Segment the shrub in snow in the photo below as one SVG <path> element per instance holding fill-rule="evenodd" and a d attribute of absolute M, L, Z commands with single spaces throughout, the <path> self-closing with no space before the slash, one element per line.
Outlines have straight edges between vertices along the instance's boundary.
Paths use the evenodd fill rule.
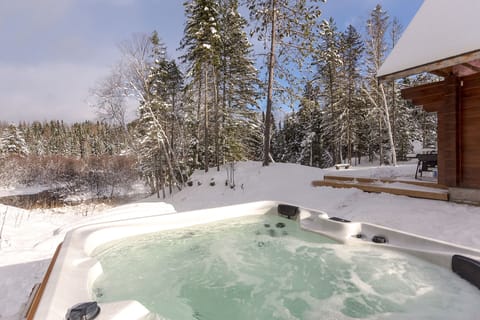
<path fill-rule="evenodd" d="M 30 156 L 26 158 L 18 156 L 10 156 L 0 160 L 0 182 L 2 186 L 23 185 L 45 185 L 55 188 L 61 187 L 66 195 L 80 192 L 92 195 L 98 198 L 104 197 L 109 198 L 120 195 L 131 190 L 131 188 L 140 178 L 136 165 L 135 158 L 127 156 L 104 156 L 90 157 L 86 159 L 79 159 L 71 157 L 57 156 Z"/>

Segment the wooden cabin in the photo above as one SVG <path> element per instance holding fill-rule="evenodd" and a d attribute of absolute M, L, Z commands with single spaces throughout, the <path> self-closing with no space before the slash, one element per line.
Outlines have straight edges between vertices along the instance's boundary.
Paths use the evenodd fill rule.
<path fill-rule="evenodd" d="M 391 80 L 426 72 L 432 73 L 442 77 L 442 81 L 401 90 L 403 97 L 422 107 L 428 112 L 436 112 L 438 117 L 437 139 L 438 161 L 438 183 L 448 186 L 451 200 L 469 201 L 480 203 L 480 35 L 475 31 L 480 25 L 480 21 L 475 14 L 480 11 L 480 1 L 474 0 L 453 1 L 449 0 L 425 0 L 412 21 L 378 72 L 379 80 Z"/>

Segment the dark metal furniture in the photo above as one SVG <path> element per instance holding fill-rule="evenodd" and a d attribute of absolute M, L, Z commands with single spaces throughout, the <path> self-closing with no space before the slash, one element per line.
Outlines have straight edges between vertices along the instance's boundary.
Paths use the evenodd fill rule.
<path fill-rule="evenodd" d="M 416 171 L 415 175 L 415 179 L 419 178 L 418 177 L 418 173 L 420 173 L 420 177 L 422 177 L 424 171 L 435 171 L 433 170 L 437 168 L 437 153 L 428 153 L 424 154 L 417 154 L 418 162 Z"/>

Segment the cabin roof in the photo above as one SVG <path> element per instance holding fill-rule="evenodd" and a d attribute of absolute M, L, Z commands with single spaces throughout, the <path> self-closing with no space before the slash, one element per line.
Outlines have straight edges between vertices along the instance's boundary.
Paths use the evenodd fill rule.
<path fill-rule="evenodd" d="M 480 19 L 476 16 L 480 10 L 480 0 L 424 0 L 422 5 L 379 70 L 377 76 L 381 79 L 395 79 L 424 72 L 431 72 L 442 76 L 453 73 L 459 76 L 464 76 L 480 72 L 480 36 L 476 30 L 480 30 Z"/>

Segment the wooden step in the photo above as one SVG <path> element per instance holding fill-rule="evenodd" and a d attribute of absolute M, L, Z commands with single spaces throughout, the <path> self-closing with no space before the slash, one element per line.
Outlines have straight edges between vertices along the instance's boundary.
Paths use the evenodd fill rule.
<path fill-rule="evenodd" d="M 366 192 L 381 193 L 387 193 L 396 195 L 407 196 L 417 198 L 436 200 L 441 200 L 448 201 L 448 191 L 435 188 L 429 188 L 425 186 L 423 190 L 415 189 L 401 188 L 397 186 L 388 186 L 388 183 L 383 185 L 379 185 L 378 183 L 370 183 L 366 182 L 362 183 L 361 182 L 335 181 L 329 179 L 322 181 L 313 181 L 312 184 L 314 186 L 322 186 L 338 188 L 356 188 Z"/>
<path fill-rule="evenodd" d="M 449 190 L 447 186 L 433 182 L 424 181 L 410 180 L 404 180 L 384 178 L 371 178 L 361 177 L 343 176 L 325 175 L 323 180 L 334 181 L 346 181 L 364 183 L 401 183 L 408 184 L 425 187 L 445 190 Z"/>

